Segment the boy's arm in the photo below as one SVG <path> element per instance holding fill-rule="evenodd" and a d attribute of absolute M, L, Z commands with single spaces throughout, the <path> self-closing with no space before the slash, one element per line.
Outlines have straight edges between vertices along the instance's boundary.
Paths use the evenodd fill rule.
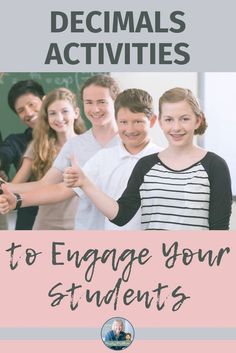
<path fill-rule="evenodd" d="M 106 217 L 110 219 L 114 219 L 118 213 L 119 209 L 119 206 L 117 202 L 103 192 L 87 177 L 74 158 L 71 158 L 71 167 L 66 168 L 64 174 L 63 172 L 63 176 L 64 184 L 69 188 L 80 187 L 87 196 L 93 203 Z"/>
<path fill-rule="evenodd" d="M 15 148 L 15 145 L 12 140 L 13 136 L 14 135 L 10 135 L 1 143 L 0 150 L 0 169 L 6 173 L 7 174 L 8 174 L 10 167 L 10 166 L 12 163 L 16 166 L 17 161 L 16 160 L 19 155 L 19 151 Z"/>
<path fill-rule="evenodd" d="M 113 220 L 117 215 L 119 210 L 119 206 L 116 200 L 115 200 L 103 192 L 91 181 L 87 178 L 85 176 L 85 179 L 83 183 L 80 187 L 93 203 L 108 219 Z"/>

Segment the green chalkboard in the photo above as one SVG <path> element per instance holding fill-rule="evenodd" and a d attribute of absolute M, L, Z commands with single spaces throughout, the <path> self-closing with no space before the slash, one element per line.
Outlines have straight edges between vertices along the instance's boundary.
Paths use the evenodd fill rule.
<path fill-rule="evenodd" d="M 9 107 L 7 101 L 7 96 L 10 89 L 12 85 L 21 80 L 32 79 L 40 83 L 43 87 L 46 93 L 58 87 L 65 87 L 70 89 L 78 95 L 81 87 L 85 81 L 96 73 L 82 73 L 78 72 L 74 73 L 35 73 L 5 73 L 1 74 L 0 79 L 0 128 L 3 139 L 11 133 L 20 132 L 24 131 L 26 127 L 22 124 L 14 113 Z"/>

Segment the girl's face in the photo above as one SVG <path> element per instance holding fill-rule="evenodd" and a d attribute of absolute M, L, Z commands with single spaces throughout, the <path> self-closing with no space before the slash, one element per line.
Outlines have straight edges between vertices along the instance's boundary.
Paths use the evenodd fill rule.
<path fill-rule="evenodd" d="M 71 103 L 67 100 L 57 100 L 48 106 L 47 112 L 48 116 L 48 122 L 50 127 L 57 133 L 65 133 L 69 132 L 74 131 L 74 120 L 77 119 L 79 112 L 79 108 L 74 109 L 74 108 Z"/>
<path fill-rule="evenodd" d="M 201 117 L 196 116 L 188 102 L 184 101 L 174 103 L 166 103 L 168 102 L 162 104 L 162 113 L 159 119 L 159 123 L 168 141 L 170 146 L 186 146 L 193 143 L 194 130 L 198 128 L 201 122 Z"/>

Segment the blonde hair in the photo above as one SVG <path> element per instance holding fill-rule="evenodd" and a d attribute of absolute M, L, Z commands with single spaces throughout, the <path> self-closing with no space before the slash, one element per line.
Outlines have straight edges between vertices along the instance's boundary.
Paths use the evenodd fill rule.
<path fill-rule="evenodd" d="M 61 100 L 65 100 L 69 102 L 74 109 L 78 108 L 77 100 L 75 94 L 68 89 L 64 88 L 58 88 L 50 92 L 49 92 L 43 100 L 41 108 L 39 114 L 36 126 L 33 131 L 33 147 L 35 156 L 32 165 L 32 171 L 34 176 L 37 180 L 41 179 L 50 168 L 59 151 L 59 147 L 57 143 L 57 135 L 55 131 L 51 128 L 48 122 L 48 108 L 54 101 Z M 80 116 L 74 121 L 74 130 L 76 134 L 80 134 L 85 131 L 85 124 Z"/>
<path fill-rule="evenodd" d="M 161 116 L 162 112 L 162 107 L 163 103 L 174 103 L 182 101 L 186 101 L 191 107 L 194 113 L 197 117 L 201 117 L 201 123 L 200 125 L 194 132 L 195 135 L 203 135 L 207 128 L 207 124 L 205 116 L 200 107 L 199 103 L 196 98 L 191 91 L 192 90 L 177 87 L 167 91 L 160 97 L 159 102 L 159 116 Z"/>

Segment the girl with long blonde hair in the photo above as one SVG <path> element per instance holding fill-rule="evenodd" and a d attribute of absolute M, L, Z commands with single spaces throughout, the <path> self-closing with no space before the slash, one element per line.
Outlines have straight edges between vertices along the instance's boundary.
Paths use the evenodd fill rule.
<path fill-rule="evenodd" d="M 58 88 L 48 93 L 43 100 L 39 114 L 37 124 L 33 132 L 33 141 L 26 150 L 21 167 L 13 180 L 13 183 L 21 183 L 34 180 L 39 181 L 51 167 L 54 160 L 58 154 L 61 148 L 68 139 L 85 131 L 85 126 L 80 114 L 75 94 L 68 89 L 64 88 Z M 77 201 L 74 197 L 72 200 L 65 201 L 49 206 L 40 206 L 34 225 L 33 229 L 74 229 L 74 214 L 77 207 Z"/>

